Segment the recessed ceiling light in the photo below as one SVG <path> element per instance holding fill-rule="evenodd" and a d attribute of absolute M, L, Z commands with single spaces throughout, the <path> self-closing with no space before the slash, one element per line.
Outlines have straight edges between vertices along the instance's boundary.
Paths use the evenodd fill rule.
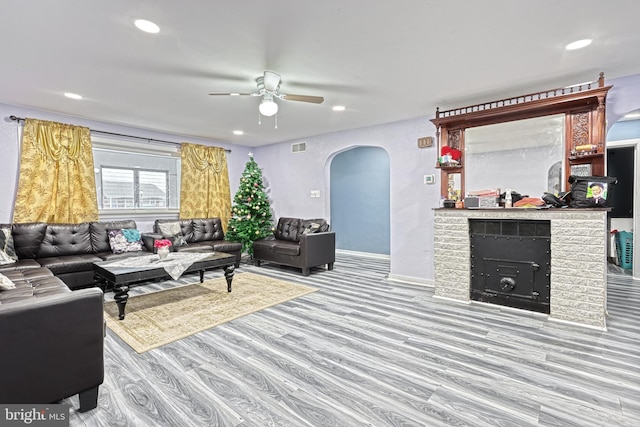
<path fill-rule="evenodd" d="M 629 113 L 625 115 L 624 118 L 629 119 L 633 119 L 640 118 L 640 113 Z"/>
<path fill-rule="evenodd" d="M 136 27 L 142 31 L 149 33 L 158 33 L 160 30 L 159 26 L 152 22 L 147 20 L 139 19 L 134 22 L 134 23 Z"/>
<path fill-rule="evenodd" d="M 583 48 L 591 44 L 593 40 L 589 39 L 581 39 L 583 40 L 579 40 L 572 42 L 565 46 L 566 50 L 574 50 Z"/>
<path fill-rule="evenodd" d="M 346 107 L 341 105 L 335 105 L 337 106 L 333 106 L 332 109 L 334 111 L 345 111 L 346 109 Z"/>
<path fill-rule="evenodd" d="M 82 98 L 82 96 L 74 93 L 67 92 L 63 94 L 65 95 L 64 96 L 71 99 L 77 100 L 81 100 Z"/>
<path fill-rule="evenodd" d="M 234 130 L 233 133 L 235 135 L 242 135 L 245 133 L 241 130 Z"/>

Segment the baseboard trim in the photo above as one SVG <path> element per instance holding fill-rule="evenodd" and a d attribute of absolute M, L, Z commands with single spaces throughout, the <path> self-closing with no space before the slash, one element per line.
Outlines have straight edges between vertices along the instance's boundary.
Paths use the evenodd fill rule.
<path fill-rule="evenodd" d="M 408 276 L 389 274 L 386 279 L 386 280 L 394 282 L 404 283 L 429 287 L 434 288 L 435 281 L 433 280 Z"/>
<path fill-rule="evenodd" d="M 587 328 L 606 332 L 607 330 L 606 324 L 603 328 L 602 327 L 580 323 L 575 322 L 562 319 L 552 318 L 554 317 L 549 316 L 548 320 L 552 322 L 575 326 L 578 327 Z"/>
<path fill-rule="evenodd" d="M 346 250 L 342 249 L 336 249 L 336 253 L 346 254 L 349 255 L 353 255 L 371 258 L 380 259 L 390 260 L 390 255 L 373 253 L 362 252 Z"/>
<path fill-rule="evenodd" d="M 437 295 L 433 295 L 433 298 L 451 302 L 469 305 L 471 304 L 471 300 L 462 300 L 449 297 L 441 296 Z"/>

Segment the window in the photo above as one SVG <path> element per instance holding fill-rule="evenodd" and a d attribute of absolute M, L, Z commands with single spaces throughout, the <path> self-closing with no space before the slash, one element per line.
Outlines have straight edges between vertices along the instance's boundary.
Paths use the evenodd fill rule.
<path fill-rule="evenodd" d="M 99 210 L 104 213 L 131 210 L 139 211 L 152 210 L 156 212 L 160 210 L 171 211 L 179 208 L 179 190 L 180 160 L 177 156 L 177 147 L 154 146 L 126 144 L 118 141 L 112 141 L 106 142 L 92 138 L 96 184 L 99 206 Z"/>
<path fill-rule="evenodd" d="M 169 171 L 154 171 L 137 169 L 117 168 L 102 166 L 100 175 L 102 182 L 99 186 L 102 190 L 100 208 L 107 209 L 163 208 L 167 208 L 169 204 L 169 196 L 168 185 Z"/>

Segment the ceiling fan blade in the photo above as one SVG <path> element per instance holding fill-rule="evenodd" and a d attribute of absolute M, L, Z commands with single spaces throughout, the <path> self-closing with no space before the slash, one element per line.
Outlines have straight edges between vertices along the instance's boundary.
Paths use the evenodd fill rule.
<path fill-rule="evenodd" d="M 216 96 L 222 95 L 225 96 L 257 96 L 260 94 L 254 93 L 241 93 L 234 92 L 230 93 L 209 93 L 209 95 Z"/>
<path fill-rule="evenodd" d="M 319 96 L 295 95 L 293 94 L 282 94 L 278 97 L 284 100 L 304 102 L 314 103 L 316 104 L 320 104 L 324 101 L 324 97 Z"/>
<path fill-rule="evenodd" d="M 281 80 L 281 76 L 276 73 L 269 71 L 264 71 L 264 86 L 267 91 L 271 92 L 275 92 L 278 88 Z"/>

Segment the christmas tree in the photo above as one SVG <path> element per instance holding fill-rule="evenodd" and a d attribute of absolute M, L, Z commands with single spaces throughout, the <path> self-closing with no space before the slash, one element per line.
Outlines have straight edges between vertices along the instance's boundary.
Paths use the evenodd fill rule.
<path fill-rule="evenodd" d="M 244 252 L 253 255 L 253 242 L 271 235 L 273 229 L 271 209 L 267 196 L 264 190 L 262 172 L 253 158 L 253 154 L 249 153 L 250 160 L 246 164 L 244 171 L 242 175 L 239 188 L 235 195 L 231 216 L 225 239 L 242 243 Z"/>

